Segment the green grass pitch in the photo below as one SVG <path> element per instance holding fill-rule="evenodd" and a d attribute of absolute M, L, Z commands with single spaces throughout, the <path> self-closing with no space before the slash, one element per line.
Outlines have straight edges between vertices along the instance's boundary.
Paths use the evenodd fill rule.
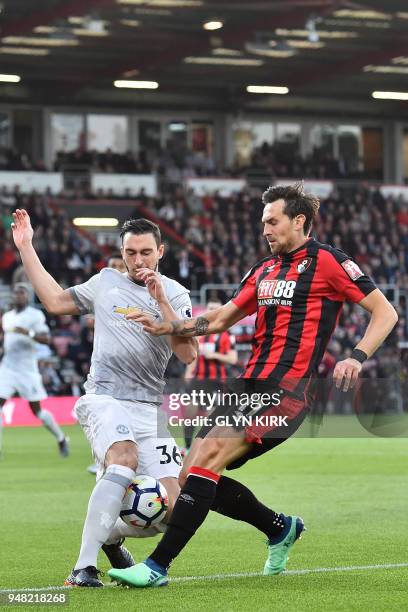
<path fill-rule="evenodd" d="M 260 498 L 277 510 L 301 515 L 309 530 L 292 551 L 287 570 L 364 566 L 408 563 L 408 442 L 406 438 L 291 439 L 274 451 L 234 472 L 233 476 L 248 484 Z M 171 568 L 171 577 L 195 576 L 202 578 L 173 582 L 167 589 L 133 590 L 116 587 L 101 589 L 69 589 L 70 604 L 59 609 L 90 611 L 219 611 L 308 611 L 360 610 L 369 611 L 408 610 L 408 566 L 396 568 L 356 569 L 346 571 L 281 575 L 276 577 L 249 576 L 214 578 L 220 574 L 261 572 L 265 558 L 264 537 L 248 525 L 211 513 L 205 524 Z M 71 440 L 72 454 L 68 459 L 59 459 L 53 439 L 43 428 L 24 428 L 6 429 L 4 433 L 4 454 L 0 462 L 0 589 L 38 587 L 61 584 L 76 560 L 87 503 L 94 479 L 84 470 L 91 460 L 89 448 L 79 427 L 66 427 Z M 155 545 L 156 539 L 126 540 L 137 561 L 143 559 Z M 99 567 L 105 571 L 109 568 L 102 552 Z M 56 609 L 35 605 L 30 609 Z"/>

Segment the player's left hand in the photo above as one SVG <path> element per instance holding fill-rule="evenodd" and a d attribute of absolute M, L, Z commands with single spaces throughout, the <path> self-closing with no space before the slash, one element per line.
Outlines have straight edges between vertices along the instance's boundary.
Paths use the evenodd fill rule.
<path fill-rule="evenodd" d="M 148 268 L 141 268 L 135 275 L 137 279 L 144 282 L 148 290 L 150 295 L 160 304 L 162 302 L 167 301 L 167 297 L 165 293 L 163 285 L 159 273 L 155 271 Z"/>
<path fill-rule="evenodd" d="M 362 369 L 362 364 L 355 359 L 351 358 L 346 359 L 338 362 L 334 368 L 333 377 L 334 381 L 336 385 L 336 388 L 341 389 L 346 392 L 350 389 L 354 388 L 357 381 L 360 373 Z"/>

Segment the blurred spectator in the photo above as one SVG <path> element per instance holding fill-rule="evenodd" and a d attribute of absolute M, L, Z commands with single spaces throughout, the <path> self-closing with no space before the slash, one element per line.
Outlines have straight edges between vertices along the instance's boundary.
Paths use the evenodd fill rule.
<path fill-rule="evenodd" d="M 38 364 L 43 383 L 48 395 L 52 396 L 56 396 L 61 395 L 64 386 L 62 380 L 57 370 L 58 366 L 58 359 L 56 363 L 52 358 L 48 360 L 39 360 Z"/>

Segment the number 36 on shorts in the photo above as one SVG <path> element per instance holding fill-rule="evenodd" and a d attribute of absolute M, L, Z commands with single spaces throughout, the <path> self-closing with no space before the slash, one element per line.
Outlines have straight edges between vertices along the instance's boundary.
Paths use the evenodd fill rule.
<path fill-rule="evenodd" d="M 174 461 L 178 466 L 182 466 L 182 457 L 180 451 L 176 445 L 160 445 L 155 448 L 161 452 L 160 464 L 168 464 Z"/>

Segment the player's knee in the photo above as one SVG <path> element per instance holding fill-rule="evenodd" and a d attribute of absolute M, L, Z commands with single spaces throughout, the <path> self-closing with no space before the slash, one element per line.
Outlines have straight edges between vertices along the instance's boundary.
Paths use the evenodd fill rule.
<path fill-rule="evenodd" d="M 41 410 L 41 406 L 37 403 L 31 403 L 30 401 L 29 405 L 32 412 L 37 416 L 38 414 Z"/>
<path fill-rule="evenodd" d="M 200 467 L 217 472 L 221 470 L 225 467 L 224 465 L 223 440 L 215 438 L 206 438 L 201 447 L 194 465 Z"/>
<path fill-rule="evenodd" d="M 179 476 L 178 480 L 180 488 L 184 487 L 188 473 L 188 469 L 183 467 L 183 468 L 180 473 Z"/>
<path fill-rule="evenodd" d="M 136 470 L 138 463 L 138 456 L 137 445 L 131 441 L 121 441 L 113 444 L 109 449 L 106 455 L 105 463 L 106 467 L 112 464 L 121 465 Z"/>

